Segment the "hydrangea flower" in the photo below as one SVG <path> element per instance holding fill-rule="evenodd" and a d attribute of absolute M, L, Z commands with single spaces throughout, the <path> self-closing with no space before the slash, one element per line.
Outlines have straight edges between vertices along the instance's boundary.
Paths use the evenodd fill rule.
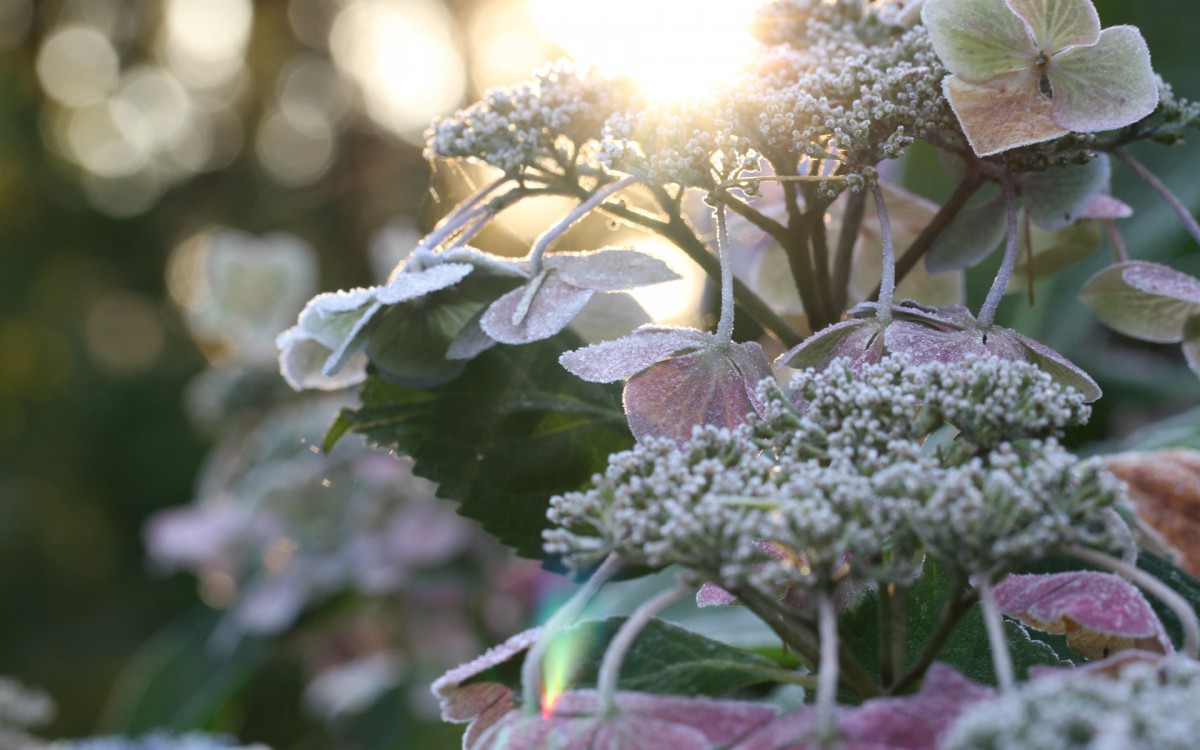
<path fill-rule="evenodd" d="M 1111 748 L 1143 748 L 1157 750 L 1192 750 L 1200 733 L 1200 716 L 1194 709 L 1200 701 L 1200 663 L 1177 655 L 1160 660 L 1119 657 L 1094 668 L 1044 672 L 1013 691 L 969 707 L 953 724 L 940 747 L 944 750 L 1029 750 L 1107 750 Z"/>
<path fill-rule="evenodd" d="M 281 374 L 294 389 L 336 390 L 363 381 L 368 353 L 381 376 L 410 387 L 429 387 L 452 379 L 461 369 L 464 362 L 491 343 L 477 344 L 478 317 L 493 301 L 529 277 L 522 265 L 463 246 L 439 254 L 418 249 L 384 286 L 322 294 L 313 299 L 300 314 L 297 325 L 278 335 Z"/>
<path fill-rule="evenodd" d="M 624 393 L 625 410 L 634 436 L 643 441 L 652 437 L 666 437 L 678 441 L 689 439 L 695 426 L 706 425 L 733 427 L 744 423 L 747 414 L 760 410 L 755 387 L 772 373 L 760 346 L 755 343 L 722 342 L 718 337 L 695 329 L 652 326 L 643 326 L 627 337 L 564 353 L 559 361 L 574 374 L 591 382 L 611 382 L 628 377 Z"/>
<path fill-rule="evenodd" d="M 1152 113 L 1160 100 L 1147 46 L 1139 30 L 1128 25 L 1103 29 L 1091 0 L 926 0 L 921 14 L 938 55 L 952 75 L 945 77 L 942 87 L 976 155 L 987 156 L 1021 146 L 1050 140 L 1071 132 L 1092 132 L 1126 127 Z"/>

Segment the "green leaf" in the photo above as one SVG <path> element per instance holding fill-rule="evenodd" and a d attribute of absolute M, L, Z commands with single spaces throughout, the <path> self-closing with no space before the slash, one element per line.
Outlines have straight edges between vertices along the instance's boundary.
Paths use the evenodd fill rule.
<path fill-rule="evenodd" d="M 1185 323 L 1200 312 L 1200 280 L 1163 265 L 1140 261 L 1113 264 L 1092 276 L 1085 284 L 1081 292 L 1081 299 L 1103 323 L 1119 332 L 1137 339 L 1159 343 L 1175 343 L 1183 340 Z"/>
<path fill-rule="evenodd" d="M 169 626 L 144 645 L 125 668 L 115 690 L 105 723 L 105 731 L 133 735 L 164 727 L 176 730 L 222 730 L 228 727 L 219 726 L 219 719 L 234 707 L 238 695 L 271 654 L 268 644 L 260 639 L 243 637 L 234 648 L 223 650 L 213 647 L 212 637 L 221 615 L 204 608 Z"/>
<path fill-rule="evenodd" d="M 1031 52 L 1035 48 L 1024 23 L 1013 11 L 997 0 L 927 0 L 922 10 L 922 18 L 928 30 L 936 52 L 948 70 L 971 83 L 982 83 L 1009 71 L 1027 68 L 1031 65 Z"/>
<path fill-rule="evenodd" d="M 628 653 L 622 666 L 618 687 L 623 690 L 682 696 L 719 696 L 739 689 L 766 682 L 776 682 L 784 671 L 772 660 L 707 638 L 674 624 L 655 618 L 638 636 Z M 626 618 L 611 617 L 603 620 L 584 621 L 557 634 L 549 646 L 544 664 L 547 686 L 556 690 L 592 688 L 596 686 L 604 651 Z M 518 690 L 520 685 L 520 671 L 525 652 L 521 653 L 473 678 L 469 682 L 497 682 Z"/>
<path fill-rule="evenodd" d="M 545 341 L 519 347 L 495 346 L 467 364 L 461 376 L 438 388 L 421 390 L 404 388 L 371 374 L 361 392 L 362 408 L 342 411 L 325 439 L 327 448 L 348 432 L 360 433 L 373 443 L 413 457 L 417 474 L 438 483 L 438 495 L 460 502 L 460 514 L 479 521 L 485 529 L 524 556 L 540 558 L 546 508 L 551 495 L 584 488 L 593 474 L 604 470 L 609 454 L 629 448 L 633 442 L 621 406 L 620 385 L 588 383 L 568 373 L 557 361 L 562 351 L 580 346 L 578 337 L 566 332 Z"/>
<path fill-rule="evenodd" d="M 962 210 L 936 240 L 925 259 L 926 268 L 931 272 L 936 273 L 963 269 L 977 264 L 997 248 L 1004 239 L 1007 228 L 1007 214 L 1003 194 L 989 200 Z"/>
<path fill-rule="evenodd" d="M 1022 202 L 1031 221 L 1039 227 L 1049 230 L 1061 229 L 1075 223 L 1082 215 L 1094 198 L 1108 185 L 1111 175 L 1111 166 L 1107 156 L 1101 155 L 1085 164 L 1054 168 L 1034 173 L 1021 180 L 1020 187 Z"/>
<path fill-rule="evenodd" d="M 1159 93 L 1146 42 L 1138 30 L 1131 26 L 1118 26 L 1103 30 L 1096 45 L 1069 49 L 1052 57 L 1046 72 L 1053 90 L 1053 119 L 1060 126 L 1078 132 L 1094 132 L 1125 127 L 1151 114 L 1159 103 Z"/>
<path fill-rule="evenodd" d="M 933 558 L 926 558 L 924 575 L 909 592 L 905 664 L 913 663 L 931 637 L 950 595 L 951 579 Z M 974 605 L 959 621 L 937 654 L 937 660 L 953 666 L 975 681 L 996 686 L 992 659 L 980 607 Z M 1065 640 L 1057 637 L 1031 633 L 1015 621 L 1005 620 L 1005 633 L 1018 677 L 1025 678 L 1030 667 L 1037 665 L 1060 665 L 1069 663 Z M 839 626 L 842 638 L 870 674 L 877 678 L 879 674 L 879 633 L 877 593 L 873 592 L 857 609 L 842 617 Z"/>

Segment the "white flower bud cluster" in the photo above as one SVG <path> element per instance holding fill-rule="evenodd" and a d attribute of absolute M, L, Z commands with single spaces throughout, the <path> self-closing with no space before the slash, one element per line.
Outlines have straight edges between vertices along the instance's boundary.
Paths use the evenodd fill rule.
<path fill-rule="evenodd" d="M 1115 750 L 1192 750 L 1200 733 L 1200 664 L 1181 656 L 1172 656 L 1157 664 L 1150 662 L 1125 664 L 1116 678 L 1086 670 L 1055 673 L 1038 677 L 995 699 L 977 702 L 954 723 L 940 746 L 944 750 Z"/>
<path fill-rule="evenodd" d="M 552 498 L 545 549 L 581 569 L 615 551 L 631 564 L 658 566 L 678 563 L 732 588 L 743 583 L 821 585 L 850 576 L 889 582 L 909 582 L 916 573 L 911 562 L 922 549 L 969 572 L 986 572 L 1004 564 L 1036 559 L 1068 544 L 1115 546 L 1108 508 L 1126 503 L 1123 485 L 1093 462 L 1081 462 L 1059 445 L 1052 435 L 1087 413 L 1076 392 L 1052 384 L 1027 363 L 987 358 L 957 370 L 939 363 L 911 367 L 903 358 L 890 357 L 856 371 L 843 359 L 820 371 L 802 371 L 793 379 L 791 395 L 767 379 L 759 388 L 766 412 L 738 430 L 698 428 L 684 445 L 653 439 L 612 457 L 606 474 L 594 477 L 592 489 Z M 972 428 L 968 450 L 923 447 L 924 440 L 948 418 L 961 420 Z M 1033 384 L 1038 393 L 1026 393 L 1021 384 Z M 765 554 L 764 541 L 780 554 Z"/>
<path fill-rule="evenodd" d="M 479 160 L 512 174 L 554 153 L 564 139 L 576 149 L 585 147 L 600 136 L 602 124 L 613 113 L 629 108 L 632 103 L 628 86 L 603 76 L 592 68 L 562 60 L 548 65 L 536 73 L 533 80 L 508 88 L 490 90 L 483 100 L 446 118 L 437 120 L 427 132 L 426 158 L 470 158 Z"/>

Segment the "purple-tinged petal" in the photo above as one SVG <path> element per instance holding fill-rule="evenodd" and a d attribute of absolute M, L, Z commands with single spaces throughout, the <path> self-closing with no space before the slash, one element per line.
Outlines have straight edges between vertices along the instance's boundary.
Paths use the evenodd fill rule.
<path fill-rule="evenodd" d="M 941 664 L 934 664 L 929 669 L 920 693 L 911 696 L 870 699 L 857 709 L 843 709 L 838 716 L 839 741 L 828 746 L 846 750 L 933 750 L 961 712 L 976 702 L 992 698 L 995 693 L 989 688 L 972 682 L 951 668 Z M 730 750 L 821 750 L 824 746 L 817 736 L 817 713 L 814 707 L 808 706 L 781 716 L 735 746 Z"/>
<path fill-rule="evenodd" d="M 482 313 L 467 323 L 448 347 L 445 355 L 447 360 L 469 360 L 498 343 L 484 331 L 480 322 Z"/>
<path fill-rule="evenodd" d="M 1030 67 L 1036 49 L 1028 28 L 1018 15 L 997 0 L 926 0 L 922 12 L 922 18 L 928 30 L 935 51 L 950 72 L 972 83 L 983 83 L 1008 72 Z"/>
<path fill-rule="evenodd" d="M 1049 374 L 1057 382 L 1074 388 L 1083 395 L 1085 402 L 1091 403 L 1102 397 L 1102 391 L 1096 382 L 1082 369 L 1053 349 L 1031 338 L 1010 330 L 1005 330 L 1005 334 L 1019 343 L 1025 349 L 1025 359 Z"/>
<path fill-rule="evenodd" d="M 844 357 L 849 358 L 857 362 L 863 358 L 870 344 L 880 333 L 879 326 L 874 319 L 850 319 L 829 326 L 813 334 L 796 346 L 778 357 L 775 361 L 776 366 L 784 367 L 824 369 L 833 360 Z"/>
<path fill-rule="evenodd" d="M 515 710 L 495 725 L 470 748 L 477 750 L 708 750 L 733 742 L 769 721 L 776 715 L 773 709 L 757 704 L 701 698 L 688 698 L 619 691 L 615 697 L 617 713 L 609 718 L 602 715 L 603 706 L 596 690 L 564 692 L 545 715 L 527 715 Z"/>
<path fill-rule="evenodd" d="M 1040 93 L 1039 86 L 1040 78 L 1034 69 L 1024 69 L 1002 75 L 988 81 L 986 85 L 971 83 L 952 75 L 943 79 L 943 90 L 974 152 L 981 158 L 1019 147 L 1052 140 L 1068 133 L 1069 129 L 1054 119 L 1052 102 Z"/>
<path fill-rule="evenodd" d="M 465 263 L 445 263 L 412 272 L 402 272 L 395 274 L 389 282 L 375 291 L 375 299 L 386 306 L 418 298 L 455 285 L 474 270 L 472 265 Z"/>
<path fill-rule="evenodd" d="M 1143 665 L 1159 666 L 1165 658 L 1162 653 L 1133 649 L 1127 649 L 1113 654 L 1101 660 L 1087 662 L 1077 666 L 1069 667 L 1042 665 L 1034 665 L 1029 668 L 1030 680 L 1085 674 L 1101 676 L 1110 679 L 1117 679 L 1128 666 Z"/>
<path fill-rule="evenodd" d="M 1121 219 L 1131 217 L 1134 213 L 1132 207 L 1109 194 L 1102 193 L 1095 196 L 1080 216 L 1081 219 Z"/>
<path fill-rule="evenodd" d="M 568 283 L 553 272 L 538 281 L 524 285 L 502 296 L 491 305 L 480 321 L 484 332 L 497 342 L 510 344 L 524 344 L 549 338 L 565 328 L 591 298 L 594 292 Z"/>
<path fill-rule="evenodd" d="M 1116 129 L 1135 123 L 1152 113 L 1159 103 L 1159 87 L 1152 68 L 1148 47 L 1139 30 L 1131 26 L 1117 26 L 1103 30 L 1097 43 L 1091 46 L 1071 48 L 1053 56 L 1047 70 L 1053 93 L 1053 121 L 1064 128 L 1078 132 L 1093 132 Z"/>
<path fill-rule="evenodd" d="M 1049 53 L 1056 52 L 1070 46 L 1096 44 L 1100 37 L 1101 25 L 1099 17 L 1091 0 L 1006 0 L 1006 5 L 1025 22 L 1038 46 Z"/>
<path fill-rule="evenodd" d="M 985 342 L 983 333 L 976 329 L 953 331 L 942 331 L 917 323 L 905 321 L 894 321 L 885 332 L 884 344 L 889 353 L 898 353 L 907 355 L 914 366 L 931 362 L 959 363 L 972 358 L 995 356 L 1011 360 L 1025 360 L 1024 352 L 1018 343 L 995 328 L 990 331 Z"/>
<path fill-rule="evenodd" d="M 705 582 L 698 591 L 696 597 L 696 607 L 703 608 L 719 606 L 730 606 L 736 604 L 738 601 L 737 597 L 723 588 L 711 582 Z"/>
<path fill-rule="evenodd" d="M 1158 617 L 1137 587 L 1113 574 L 1091 571 L 1081 571 L 1046 575 L 1010 575 L 995 587 L 996 602 L 1004 613 L 1017 618 L 1030 627 L 1046 632 L 1065 634 L 1069 647 L 1088 659 L 1103 658 L 1114 652 L 1132 648 L 1170 653 L 1173 648 Z"/>
<path fill-rule="evenodd" d="M 464 685 L 469 680 L 529 649 L 540 635 L 540 628 L 534 628 L 517 634 L 473 660 L 449 671 L 433 683 L 431 690 L 439 701 L 443 720 L 457 723 L 470 722 L 463 740 L 464 750 L 474 747 L 479 738 L 496 722 L 516 709 L 517 701 L 513 691 L 506 686 L 497 683 L 481 682 Z"/>
<path fill-rule="evenodd" d="M 650 254 L 630 249 L 606 248 L 594 252 L 557 254 L 546 257 L 545 266 L 556 270 L 561 278 L 578 288 L 601 292 L 616 292 L 676 280 L 680 278 L 666 263 Z"/>
<path fill-rule="evenodd" d="M 1085 283 L 1080 295 L 1082 300 L 1104 324 L 1123 334 L 1142 340 L 1159 343 L 1177 343 L 1183 339 L 1185 326 L 1189 318 L 1200 313 L 1200 280 L 1163 265 L 1141 261 L 1131 261 L 1112 265 L 1095 274 Z"/>
<path fill-rule="evenodd" d="M 593 382 L 612 382 L 630 377 L 667 357 L 682 351 L 696 349 L 704 346 L 712 340 L 711 335 L 694 329 L 653 326 L 643 326 L 624 338 L 593 345 L 564 353 L 559 361 L 566 369 L 582 379 Z"/>
<path fill-rule="evenodd" d="M 624 406 L 631 430 L 638 441 L 653 437 L 668 437 L 679 443 L 690 439 L 694 426 L 709 425 L 733 428 L 745 423 L 747 415 L 760 409 L 755 393 L 762 369 L 770 370 L 758 345 L 730 344 L 732 348 L 743 348 L 736 355 L 737 359 L 762 359 L 761 366 L 748 373 L 736 363 L 734 352 L 712 347 L 677 356 L 656 363 L 629 379 L 624 390 Z"/>

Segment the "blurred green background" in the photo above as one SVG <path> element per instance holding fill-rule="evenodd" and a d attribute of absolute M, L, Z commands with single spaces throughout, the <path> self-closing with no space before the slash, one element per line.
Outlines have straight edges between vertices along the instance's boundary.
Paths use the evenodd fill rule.
<path fill-rule="evenodd" d="M 122 669 L 153 634 L 199 604 L 193 577 L 153 575 L 146 564 L 141 527 L 152 511 L 189 502 L 208 442 L 184 414 L 183 387 L 219 353 L 201 348 L 189 333 L 166 276 L 171 252 L 204 231 L 224 225 L 257 234 L 284 229 L 319 251 L 322 290 L 373 283 L 370 237 L 394 219 L 428 230 L 442 209 L 429 187 L 431 170 L 421 155 L 421 133 L 429 119 L 475 100 L 486 87 L 513 83 L 557 52 L 519 0 L 0 0 L 0 613 L 0 672 L 48 690 L 60 708 L 45 737 L 76 736 L 113 729 L 111 699 Z M 1200 389 L 1174 347 L 1143 346 L 1102 331 L 1074 299 L 1083 280 L 1104 261 L 1105 250 L 1037 288 L 1036 305 L 1010 297 L 1003 312 L 1011 324 L 1061 350 L 1098 378 L 1107 394 L 1082 441 L 1112 438 L 1196 404 Z M 1104 24 L 1136 23 L 1148 39 L 1157 70 L 1184 96 L 1200 97 L 1192 0 L 1097 0 Z M 225 724 L 245 738 L 287 748 L 315 729 L 296 708 L 301 684 L 294 659 L 282 653 L 248 686 Z M 1138 212 L 1125 226 L 1131 253 L 1200 274 L 1200 255 L 1156 196 L 1117 166 L 1113 192 Z M 1192 207 L 1200 207 L 1200 143 L 1173 150 L 1142 146 L 1136 150 Z M 905 170 L 913 187 L 938 200 L 945 187 L 929 160 L 914 159 Z M 581 24 L 606 6 L 599 0 L 576 5 Z M 515 233 L 489 239 L 502 250 L 521 252 Z M 981 299 L 990 268 L 972 274 L 972 294 Z M 620 48 L 621 38 L 596 40 Z"/>

